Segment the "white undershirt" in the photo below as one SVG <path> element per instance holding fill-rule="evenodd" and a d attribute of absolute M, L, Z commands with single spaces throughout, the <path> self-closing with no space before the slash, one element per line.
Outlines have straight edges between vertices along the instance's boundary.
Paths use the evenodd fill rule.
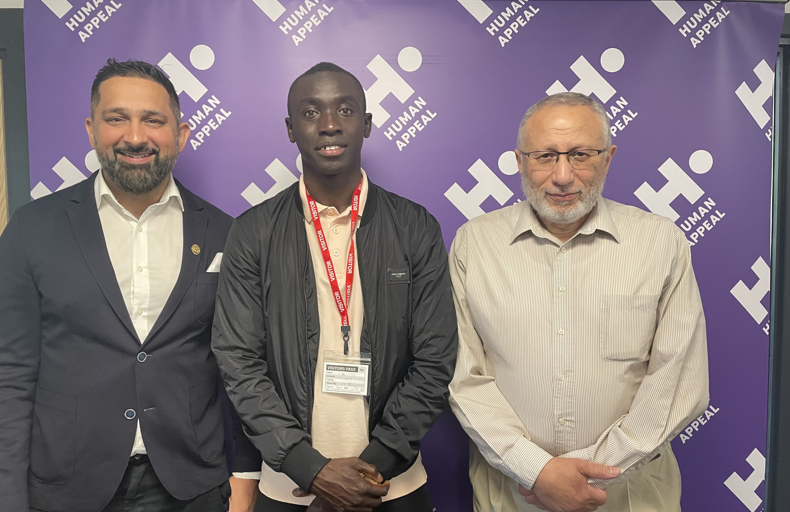
<path fill-rule="evenodd" d="M 95 199 L 109 256 L 127 309 L 139 340 L 142 345 L 163 309 L 174 287 L 181 268 L 183 245 L 183 202 L 172 176 L 168 177 L 169 182 L 159 202 L 148 207 L 138 220 L 118 202 L 103 178 L 103 174 L 99 171 L 94 184 Z M 131 455 L 146 453 L 139 421 Z"/>

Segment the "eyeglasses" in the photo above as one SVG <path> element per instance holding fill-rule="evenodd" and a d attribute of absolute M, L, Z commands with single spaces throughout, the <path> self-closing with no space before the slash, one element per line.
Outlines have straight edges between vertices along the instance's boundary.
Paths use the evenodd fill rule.
<path fill-rule="evenodd" d="M 595 162 L 595 158 L 606 151 L 606 149 L 596 150 L 598 149 L 578 149 L 565 152 L 549 151 L 542 150 L 538 151 L 524 152 L 517 150 L 521 155 L 528 157 L 535 168 L 542 170 L 551 170 L 558 162 L 560 155 L 566 155 L 570 165 L 573 169 L 582 170 L 591 168 Z"/>

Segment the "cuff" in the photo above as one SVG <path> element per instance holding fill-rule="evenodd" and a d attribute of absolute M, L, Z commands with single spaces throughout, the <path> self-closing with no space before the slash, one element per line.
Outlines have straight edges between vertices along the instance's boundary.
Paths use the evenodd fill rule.
<path fill-rule="evenodd" d="M 401 456 L 387 447 L 378 440 L 374 438 L 358 457 L 366 463 L 373 464 L 385 480 L 389 480 L 402 473 L 410 467 Z"/>
<path fill-rule="evenodd" d="M 259 471 L 257 472 L 236 472 L 232 473 L 232 476 L 239 479 L 252 480 L 261 480 L 261 472 Z"/>
<path fill-rule="evenodd" d="M 307 440 L 303 440 L 295 446 L 294 446 L 285 458 L 281 466 L 281 472 L 285 474 L 295 482 L 303 491 L 308 492 L 315 477 L 330 460 L 313 448 Z"/>
<path fill-rule="evenodd" d="M 513 448 L 504 458 L 504 464 L 512 473 L 510 476 L 523 485 L 527 489 L 531 490 L 540 473 L 545 466 L 553 457 L 543 449 L 527 439 L 522 437 L 513 447 Z"/>

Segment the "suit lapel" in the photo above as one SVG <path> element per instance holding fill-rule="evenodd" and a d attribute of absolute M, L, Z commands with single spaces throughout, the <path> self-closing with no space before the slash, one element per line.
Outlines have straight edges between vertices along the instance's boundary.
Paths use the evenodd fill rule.
<path fill-rule="evenodd" d="M 183 214 L 183 251 L 181 267 L 177 281 L 162 311 L 148 335 L 146 342 L 152 339 L 173 314 L 196 277 L 202 258 L 202 252 L 197 255 L 193 253 L 192 246 L 196 245 L 202 250 L 205 246 L 205 240 L 208 220 L 202 211 L 202 205 L 199 200 L 176 181 L 185 206 Z"/>
<path fill-rule="evenodd" d="M 91 272 L 110 305 L 118 317 L 136 341 L 137 335 L 126 307 L 109 255 L 93 193 L 95 174 L 90 178 L 82 182 L 76 189 L 71 200 L 78 203 L 67 210 L 76 239 L 85 260 Z"/>

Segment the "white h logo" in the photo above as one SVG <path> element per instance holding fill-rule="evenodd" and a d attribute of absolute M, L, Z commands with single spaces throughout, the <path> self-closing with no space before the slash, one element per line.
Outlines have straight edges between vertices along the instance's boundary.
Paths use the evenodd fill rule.
<path fill-rule="evenodd" d="M 61 18 L 73 8 L 72 4 L 67 0 L 42 0 L 46 7 L 47 7 L 56 15 Z"/>
<path fill-rule="evenodd" d="M 730 291 L 731 293 L 759 325 L 769 313 L 761 303 L 761 301 L 770 290 L 770 267 L 760 256 L 751 267 L 752 271 L 757 275 L 758 281 L 751 290 L 745 284 L 741 279 Z"/>
<path fill-rule="evenodd" d="M 756 490 L 765 478 L 765 466 L 766 460 L 756 447 L 746 459 L 749 464 L 754 470 L 745 480 L 741 479 L 737 473 L 733 472 L 724 483 L 739 500 L 752 512 L 756 510 L 762 502 L 762 499 L 756 494 Z"/>
<path fill-rule="evenodd" d="M 588 61 L 584 56 L 580 56 L 569 68 L 580 78 L 578 83 L 572 87 L 569 91 L 588 95 L 595 94 L 604 105 L 617 92 Z M 602 53 L 600 61 L 602 69 L 613 74 L 623 68 L 624 62 L 624 54 L 618 48 L 609 48 Z M 546 92 L 548 96 L 569 90 L 557 79 Z"/>
<path fill-rule="evenodd" d="M 64 156 L 51 168 L 64 182 L 55 190 L 61 190 L 84 180 L 88 177 Z M 95 150 L 91 150 L 86 154 L 84 162 L 90 174 L 101 168 Z M 35 185 L 31 191 L 31 196 L 33 200 L 50 194 L 53 192 L 40 181 Z"/>
<path fill-rule="evenodd" d="M 674 0 L 652 0 L 653 3 L 670 21 L 674 26 L 687 12 Z"/>
<path fill-rule="evenodd" d="M 275 21 L 287 10 L 279 1 L 275 0 L 253 0 L 254 3 L 269 17 L 271 21 Z"/>
<path fill-rule="evenodd" d="M 651 212 L 667 217 L 674 222 L 679 218 L 679 214 L 670 205 L 678 196 L 683 195 L 688 201 L 693 204 L 705 193 L 670 157 L 657 169 L 669 181 L 657 192 L 645 181 L 634 193 Z M 712 168 L 713 159 L 710 153 L 704 150 L 698 150 L 692 154 L 689 160 L 689 165 L 692 171 L 698 174 L 705 174 Z"/>
<path fill-rule="evenodd" d="M 463 215 L 469 220 L 486 212 L 479 206 L 491 195 L 502 206 L 514 194 L 482 160 L 478 159 L 467 171 L 479 182 L 467 193 L 455 182 L 444 194 Z M 499 157 L 498 164 L 500 171 L 507 175 L 512 175 L 518 173 L 518 167 L 513 151 L 507 151 Z"/>
<path fill-rule="evenodd" d="M 481 0 L 457 0 L 468 12 L 474 16 L 477 21 L 481 24 L 493 13 L 493 10 L 489 7 Z"/>
<path fill-rule="evenodd" d="M 735 92 L 738 97 L 761 128 L 764 128 L 770 119 L 770 115 L 764 110 L 763 105 L 772 95 L 773 84 L 774 80 L 774 73 L 764 59 L 753 70 L 760 80 L 760 85 L 752 92 L 744 80 Z"/>
<path fill-rule="evenodd" d="M 299 179 L 278 159 L 276 158 L 271 164 L 265 168 L 265 172 L 275 181 L 274 185 L 265 193 L 253 182 L 241 193 L 242 197 L 250 203 L 250 205 L 254 206 L 274 196 L 297 181 Z M 301 153 L 297 158 L 296 165 L 298 170 L 302 172 L 301 157 Z"/>
<path fill-rule="evenodd" d="M 207 88 L 170 52 L 163 59 L 159 61 L 158 65 L 169 77 L 178 95 L 185 91 L 192 100 L 196 102 L 207 92 Z M 205 45 L 196 45 L 190 53 L 190 61 L 195 68 L 199 70 L 205 70 L 210 68 L 214 64 L 215 58 L 213 50 L 209 47 Z"/>
<path fill-rule="evenodd" d="M 380 127 L 389 119 L 390 115 L 380 104 L 391 92 L 402 104 L 415 92 L 409 85 L 379 54 L 366 66 L 377 79 L 365 92 L 368 111 L 373 114 L 373 122 L 376 127 Z M 398 55 L 398 64 L 404 71 L 411 72 L 419 68 L 422 63 L 422 56 L 420 51 L 413 47 L 405 47 Z"/>

